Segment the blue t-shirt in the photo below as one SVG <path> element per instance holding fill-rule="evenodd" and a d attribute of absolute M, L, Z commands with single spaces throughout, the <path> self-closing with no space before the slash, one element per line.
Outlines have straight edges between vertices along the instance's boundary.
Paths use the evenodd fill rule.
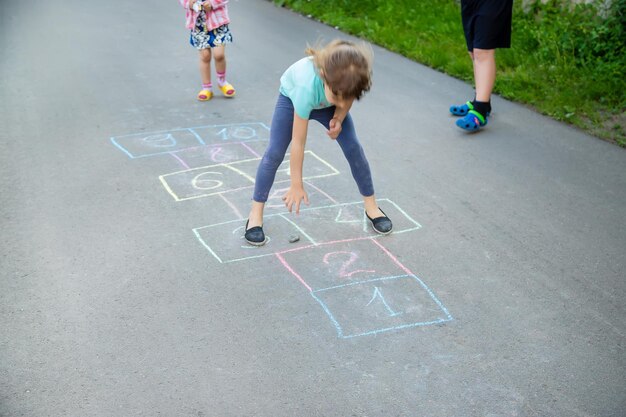
<path fill-rule="evenodd" d="M 294 106 L 295 111 L 298 116 L 304 119 L 309 119 L 310 114 L 313 109 L 319 109 L 333 106 L 326 99 L 324 89 L 324 84 L 317 71 L 311 57 L 306 57 L 293 64 L 285 71 L 280 80 L 280 93 L 290 98 Z"/>

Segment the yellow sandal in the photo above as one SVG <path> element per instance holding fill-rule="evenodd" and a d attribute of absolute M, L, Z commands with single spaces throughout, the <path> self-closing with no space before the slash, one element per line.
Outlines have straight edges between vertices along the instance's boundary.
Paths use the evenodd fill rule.
<path fill-rule="evenodd" d="M 213 93 L 212 91 L 207 89 L 203 89 L 198 93 L 197 98 L 200 101 L 207 101 L 211 99 L 213 95 Z"/>
<path fill-rule="evenodd" d="M 225 83 L 225 84 L 219 87 L 224 96 L 229 97 L 234 97 L 235 95 L 235 90 L 233 86 L 229 83 Z"/>

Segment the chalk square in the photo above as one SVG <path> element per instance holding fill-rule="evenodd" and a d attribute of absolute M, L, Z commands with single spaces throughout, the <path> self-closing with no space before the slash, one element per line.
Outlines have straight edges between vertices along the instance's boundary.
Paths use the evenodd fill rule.
<path fill-rule="evenodd" d="M 348 338 L 371 335 L 407 328 L 439 324 L 451 321 L 452 317 L 428 287 L 416 275 L 402 275 L 404 276 L 385 277 L 312 291 L 311 295 L 321 306 L 333 324 L 340 338 Z"/>
<path fill-rule="evenodd" d="M 362 239 L 360 240 L 347 240 L 289 250 L 279 254 L 284 266 L 299 280 L 311 290 L 347 285 L 387 276 L 398 276 L 407 274 L 409 271 L 372 239 Z"/>
<path fill-rule="evenodd" d="M 302 180 L 306 181 L 312 179 L 338 175 L 339 171 L 329 163 L 321 158 L 312 151 L 308 150 L 304 152 L 306 161 L 303 167 Z M 289 185 L 291 181 L 290 172 L 290 154 L 287 154 L 281 163 L 277 171 L 274 184 L 285 184 Z M 255 167 L 254 173 L 256 173 L 257 164 Z"/>
<path fill-rule="evenodd" d="M 160 181 L 168 192 L 177 201 L 181 201 L 199 198 L 226 192 L 237 189 L 249 187 L 254 183 L 254 179 L 240 170 L 234 167 L 234 164 L 217 164 L 208 166 L 181 171 L 160 176 Z"/>
<path fill-rule="evenodd" d="M 299 216 L 294 217 L 293 222 L 308 235 L 311 242 L 317 244 L 354 239 L 367 239 L 373 237 L 382 237 L 373 230 L 370 220 L 366 216 L 362 201 L 361 202 L 342 203 L 319 207 L 304 207 Z M 394 226 L 392 234 L 396 235 L 419 229 L 421 225 L 402 210 L 394 203 L 387 199 L 378 199 L 379 206 L 384 207 L 385 212 L 392 220 Z"/>
<path fill-rule="evenodd" d="M 187 169 L 198 168 L 209 165 L 227 163 L 244 160 L 248 160 L 252 158 L 258 158 L 259 154 L 247 144 L 241 143 L 221 143 L 184 149 L 171 155 L 175 158 Z"/>
<path fill-rule="evenodd" d="M 316 244 L 352 239 L 364 239 L 377 235 L 372 229 L 369 221 L 366 217 L 363 205 L 362 203 L 353 203 L 349 204 L 335 204 L 324 207 L 307 207 L 303 208 L 299 216 L 294 217 L 294 222 L 304 233 L 308 234 L 310 241 Z"/>
<path fill-rule="evenodd" d="M 201 139 L 192 131 L 188 129 L 175 129 L 167 131 L 134 134 L 119 136 L 111 138 L 112 143 L 132 159 L 165 154 L 204 144 Z"/>
<path fill-rule="evenodd" d="M 244 123 L 200 126 L 191 128 L 198 137 L 200 137 L 205 144 L 217 144 L 229 142 L 265 141 L 269 141 L 269 128 L 264 123 L 256 122 L 251 123 Z"/>
<path fill-rule="evenodd" d="M 293 224 L 284 216 L 280 215 L 266 216 L 264 228 L 267 240 L 266 244 L 262 246 L 253 246 L 247 243 L 243 237 L 245 224 L 244 219 L 205 226 L 193 229 L 194 234 L 202 245 L 221 263 L 227 263 L 254 259 L 269 256 L 274 256 L 277 251 L 283 251 L 309 244 L 303 236 L 297 243 L 290 243 L 289 238 L 295 231 Z"/>

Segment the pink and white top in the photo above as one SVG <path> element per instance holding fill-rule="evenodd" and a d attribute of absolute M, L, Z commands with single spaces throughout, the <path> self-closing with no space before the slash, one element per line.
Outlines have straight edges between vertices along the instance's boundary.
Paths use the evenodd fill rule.
<path fill-rule="evenodd" d="M 207 17 L 207 23 L 206 21 L 207 30 L 212 30 L 231 22 L 228 15 L 227 4 L 229 0 L 204 0 L 203 3 L 209 3 L 211 6 L 211 10 L 205 13 Z M 199 14 L 189 7 L 190 0 L 179 0 L 179 2 L 186 10 L 186 27 L 191 30 L 195 27 Z"/>

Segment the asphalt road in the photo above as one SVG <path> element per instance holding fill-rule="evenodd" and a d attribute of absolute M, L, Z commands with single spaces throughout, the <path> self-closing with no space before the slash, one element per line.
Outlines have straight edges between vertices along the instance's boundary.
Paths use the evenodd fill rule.
<path fill-rule="evenodd" d="M 266 247 L 252 250 L 242 245 L 240 234 L 249 204 L 251 178 L 265 146 L 280 75 L 287 66 L 302 56 L 306 44 L 347 35 L 261 0 L 230 0 L 234 44 L 227 48 L 228 77 L 237 89 L 237 98 L 197 102 L 197 53 L 188 45 L 183 12 L 176 1 L 0 2 L 0 185 L 2 190 L 0 256 L 0 416 L 216 416 L 623 417 L 626 413 L 626 221 L 626 151 L 495 96 L 491 124 L 477 136 L 457 130 L 446 108 L 472 94 L 471 86 L 376 47 L 373 90 L 351 111 L 371 166 L 380 203 L 397 225 L 393 235 L 377 238 L 363 221 L 358 194 L 340 150 L 318 126 L 311 127 L 305 173 L 312 204 L 298 216 L 286 214 L 278 203 L 269 209 L 265 227 L 272 239 Z M 288 178 L 280 172 L 277 196 Z M 287 242 L 292 233 L 299 233 L 300 242 Z"/>

